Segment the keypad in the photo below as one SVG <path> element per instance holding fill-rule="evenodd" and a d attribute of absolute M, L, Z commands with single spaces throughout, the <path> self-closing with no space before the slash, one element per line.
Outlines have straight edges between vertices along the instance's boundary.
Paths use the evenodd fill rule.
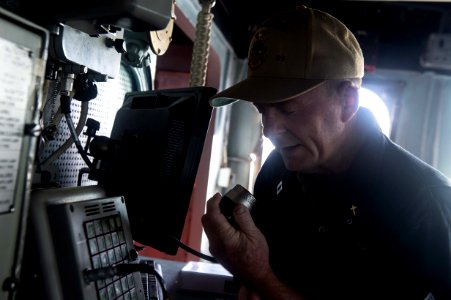
<path fill-rule="evenodd" d="M 120 216 L 120 214 L 107 217 L 88 221 L 84 225 L 87 238 L 91 262 L 93 269 L 101 267 L 105 267 L 122 263 L 128 263 L 128 251 Z M 132 300 L 138 299 L 133 274 L 129 274 L 124 276 L 117 276 L 104 280 L 100 280 L 96 281 L 96 285 L 98 293 L 99 300 L 111 300 L 115 299 Z"/>

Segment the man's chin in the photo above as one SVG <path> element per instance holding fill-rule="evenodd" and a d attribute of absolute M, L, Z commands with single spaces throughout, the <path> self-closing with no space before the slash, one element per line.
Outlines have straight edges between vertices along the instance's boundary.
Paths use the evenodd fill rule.
<path fill-rule="evenodd" d="M 280 152 L 286 169 L 290 171 L 296 171 L 301 172 L 310 170 L 313 167 L 311 163 L 312 159 L 307 158 L 305 155 L 300 155 L 298 154 L 297 156 L 284 154 L 285 153 Z"/>

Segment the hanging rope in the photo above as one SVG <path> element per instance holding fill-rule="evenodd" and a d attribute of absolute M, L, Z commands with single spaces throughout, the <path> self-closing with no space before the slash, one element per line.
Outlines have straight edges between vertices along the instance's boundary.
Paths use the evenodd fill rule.
<path fill-rule="evenodd" d="M 214 6 L 215 2 L 214 0 L 199 0 L 202 8 L 197 17 L 196 32 L 193 49 L 192 60 L 190 70 L 190 79 L 189 86 L 205 86 L 209 49 L 211 28 L 213 16 L 211 13 L 211 8 Z"/>

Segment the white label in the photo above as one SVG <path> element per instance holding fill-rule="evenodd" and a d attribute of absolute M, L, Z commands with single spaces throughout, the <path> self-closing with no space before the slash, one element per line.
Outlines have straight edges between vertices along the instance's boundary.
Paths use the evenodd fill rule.
<path fill-rule="evenodd" d="M 30 51 L 7 40 L 0 38 L 0 213 L 7 212 L 13 204 L 19 164 L 27 106 L 31 86 L 33 66 Z"/>

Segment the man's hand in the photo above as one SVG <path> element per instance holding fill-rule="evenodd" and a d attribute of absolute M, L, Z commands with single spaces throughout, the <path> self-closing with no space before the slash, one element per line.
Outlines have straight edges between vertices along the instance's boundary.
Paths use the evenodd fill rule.
<path fill-rule="evenodd" d="M 249 289 L 244 286 L 242 286 L 239 291 L 238 298 L 238 300 L 261 300 L 260 296 L 255 292 Z"/>
<path fill-rule="evenodd" d="M 218 260 L 221 264 L 245 284 L 256 284 L 272 273 L 269 263 L 268 256 L 268 246 L 265 237 L 255 225 L 249 211 L 244 205 L 238 204 L 234 207 L 233 216 L 238 228 L 234 228 L 220 211 L 219 204 L 222 196 L 218 193 L 208 200 L 207 205 L 207 212 L 202 218 L 202 223 L 209 241 L 210 247 L 210 251 Z"/>
<path fill-rule="evenodd" d="M 230 271 L 243 285 L 238 296 L 240 300 L 257 300 L 261 298 L 275 300 L 283 299 L 298 300 L 306 300 L 304 298 L 279 280 L 272 271 L 269 262 L 269 253 L 267 241 L 261 232 L 255 225 L 248 209 L 244 205 L 239 204 L 234 207 L 233 214 L 237 227 L 232 226 L 221 212 L 219 205 L 222 196 L 218 193 L 208 200 L 206 214 L 202 216 L 202 223 L 210 244 L 210 251 L 226 269 Z"/>

